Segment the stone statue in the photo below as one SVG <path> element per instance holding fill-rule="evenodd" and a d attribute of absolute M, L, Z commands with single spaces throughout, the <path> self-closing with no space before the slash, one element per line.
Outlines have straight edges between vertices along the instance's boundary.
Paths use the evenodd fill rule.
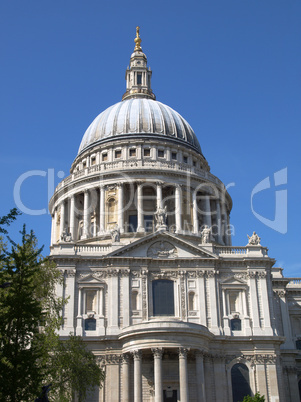
<path fill-rule="evenodd" d="M 210 242 L 211 240 L 211 229 L 208 225 L 204 225 L 204 226 L 201 232 L 201 238 L 202 244 L 205 244 Z"/>
<path fill-rule="evenodd" d="M 261 238 L 257 235 L 255 231 L 254 231 L 252 235 L 253 236 L 249 236 L 247 235 L 249 240 L 248 245 L 260 245 L 260 242 Z"/>
<path fill-rule="evenodd" d="M 117 224 L 116 224 L 114 228 L 110 231 L 111 237 L 113 242 L 120 242 L 120 229 Z"/>
<path fill-rule="evenodd" d="M 168 206 L 165 206 L 165 208 L 158 207 L 154 215 L 156 220 L 156 225 L 157 229 L 159 227 L 166 226 L 167 207 Z"/>
<path fill-rule="evenodd" d="M 61 236 L 61 240 L 65 242 L 71 242 L 72 240 L 72 238 L 71 233 L 69 233 L 67 228 L 66 227 L 63 231 L 63 232 Z"/>

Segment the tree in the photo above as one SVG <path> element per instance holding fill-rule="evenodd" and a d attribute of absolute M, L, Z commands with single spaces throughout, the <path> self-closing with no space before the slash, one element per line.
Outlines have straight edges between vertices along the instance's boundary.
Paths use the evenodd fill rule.
<path fill-rule="evenodd" d="M 2 217 L 0 217 L 0 233 L 5 234 L 9 233 L 7 231 L 3 226 L 8 226 L 16 219 L 18 215 L 21 215 L 21 212 L 16 208 L 12 208 L 8 214 Z"/>
<path fill-rule="evenodd" d="M 260 395 L 261 394 L 257 393 L 253 396 L 255 397 L 248 396 L 250 395 L 244 397 L 243 401 L 241 402 L 265 402 L 265 397 Z"/>
<path fill-rule="evenodd" d="M 24 225 L 21 233 L 22 237 L 21 243 L 17 244 L 8 237 L 11 247 L 10 252 L 6 245 L 1 242 L 0 247 L 0 284 L 10 284 L 0 289 L 0 377 L 6 381 L 0 381 L 0 400 L 13 402 L 22 400 L 26 401 L 35 400 L 43 384 L 53 383 L 49 396 L 49 400 L 71 401 L 72 391 L 77 392 L 79 401 L 83 401 L 89 387 L 100 386 L 103 379 L 103 373 L 97 364 L 95 356 L 85 349 L 82 339 L 78 337 L 72 337 L 64 342 L 60 340 L 57 331 L 61 324 L 60 314 L 64 301 L 56 297 L 55 288 L 57 283 L 62 281 L 61 274 L 49 260 L 42 257 L 42 248 L 37 248 L 37 240 L 33 232 L 27 233 Z M 56 399 L 52 399 L 51 394 L 55 395 Z"/>

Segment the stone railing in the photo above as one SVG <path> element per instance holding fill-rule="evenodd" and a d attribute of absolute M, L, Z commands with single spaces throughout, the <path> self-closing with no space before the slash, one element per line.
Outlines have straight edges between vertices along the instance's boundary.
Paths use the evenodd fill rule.
<path fill-rule="evenodd" d="M 300 277 L 298 278 L 286 278 L 289 279 L 289 283 L 287 284 L 287 288 L 301 288 L 301 279 Z"/>
<path fill-rule="evenodd" d="M 247 247 L 238 247 L 227 246 L 223 247 L 216 247 L 214 248 L 214 252 L 219 255 L 224 255 L 222 254 L 230 255 L 237 254 L 241 255 L 243 254 L 247 254 Z"/>
<path fill-rule="evenodd" d="M 121 161 L 107 162 L 103 162 L 97 165 L 94 165 L 79 171 L 78 171 L 67 177 L 57 186 L 55 192 L 59 191 L 59 190 L 72 181 L 78 179 L 82 177 L 98 174 L 104 173 L 108 171 L 113 171 L 133 169 L 145 170 L 154 169 L 162 170 L 167 171 L 176 171 L 189 173 L 194 174 L 217 185 L 219 187 L 223 189 L 224 185 L 220 180 L 209 172 L 199 168 L 183 163 L 169 161 L 147 160 L 119 160 Z"/>
<path fill-rule="evenodd" d="M 86 254 L 96 255 L 95 254 L 101 255 L 105 255 L 111 252 L 112 252 L 112 246 L 110 245 L 77 245 L 77 246 L 73 244 L 68 242 L 64 243 L 61 242 L 51 247 L 51 255 L 64 254 L 71 256 Z"/>
<path fill-rule="evenodd" d="M 98 245 L 93 246 L 82 245 L 78 246 L 75 246 L 75 252 L 76 254 L 87 253 L 95 253 L 106 254 L 112 251 L 112 249 L 111 245 L 106 245 L 102 246 Z"/>
<path fill-rule="evenodd" d="M 248 246 L 242 247 L 228 246 L 214 247 L 214 251 L 217 255 L 222 256 L 235 256 L 239 257 L 243 255 L 251 257 L 256 257 L 256 256 L 260 257 L 269 255 L 268 254 L 268 249 L 259 245 L 260 246 Z"/>

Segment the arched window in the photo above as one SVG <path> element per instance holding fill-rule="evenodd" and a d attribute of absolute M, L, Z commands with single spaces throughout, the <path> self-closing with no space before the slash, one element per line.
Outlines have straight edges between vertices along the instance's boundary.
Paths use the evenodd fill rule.
<path fill-rule="evenodd" d="M 193 292 L 189 292 L 188 297 L 188 309 L 189 311 L 194 310 L 195 310 L 195 293 Z"/>
<path fill-rule="evenodd" d="M 248 368 L 245 364 L 239 363 L 233 366 L 231 370 L 232 392 L 233 398 L 233 402 L 238 402 L 243 400 L 245 396 L 253 394 L 251 393 L 249 377 L 249 372 Z"/>
<path fill-rule="evenodd" d="M 153 316 L 174 316 L 174 282 L 170 280 L 156 280 L 152 282 L 153 298 Z"/>
<path fill-rule="evenodd" d="M 132 310 L 138 310 L 138 293 L 137 291 L 133 291 L 131 295 L 131 306 Z"/>

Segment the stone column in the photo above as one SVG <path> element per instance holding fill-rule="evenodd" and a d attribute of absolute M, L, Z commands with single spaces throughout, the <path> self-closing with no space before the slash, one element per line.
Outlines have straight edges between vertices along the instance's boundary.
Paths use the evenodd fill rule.
<path fill-rule="evenodd" d="M 181 233 L 182 229 L 182 196 L 181 189 L 180 185 L 176 185 L 175 190 L 175 217 L 176 229 L 176 233 Z"/>
<path fill-rule="evenodd" d="M 278 294 L 280 300 L 280 304 L 281 314 L 283 326 L 283 330 L 285 338 L 285 343 L 283 344 L 283 348 L 286 349 L 294 349 L 294 345 L 292 339 L 292 333 L 291 328 L 290 317 L 288 309 L 288 304 L 286 298 L 286 291 L 284 290 L 279 290 L 275 292 Z"/>
<path fill-rule="evenodd" d="M 51 245 L 54 245 L 56 242 L 56 223 L 57 225 L 56 220 L 57 216 L 56 215 L 56 210 L 55 210 L 52 216 L 52 220 L 51 235 Z"/>
<path fill-rule="evenodd" d="M 79 288 L 78 291 L 78 307 L 77 318 L 76 335 L 81 336 L 83 335 L 83 327 L 82 310 L 82 288 Z"/>
<path fill-rule="evenodd" d="M 162 183 L 158 182 L 157 185 L 157 209 L 159 208 L 163 208 L 162 193 Z"/>
<path fill-rule="evenodd" d="M 198 280 L 199 300 L 199 304 L 198 308 L 200 313 L 200 324 L 205 326 L 206 328 L 207 324 L 206 307 L 206 295 L 205 284 L 204 271 L 197 271 Z"/>
<path fill-rule="evenodd" d="M 256 277 L 256 272 L 250 271 L 249 270 L 247 275 L 248 275 L 250 290 L 250 295 L 251 313 L 251 317 L 253 325 L 252 324 L 253 331 L 253 335 L 261 335 L 262 333 L 260 325 L 259 316 L 259 310 L 257 294 L 258 294 L 257 290 Z"/>
<path fill-rule="evenodd" d="M 120 233 L 124 233 L 124 205 L 123 207 L 124 201 L 124 190 L 123 183 L 120 183 L 118 190 L 118 224 L 120 231 Z"/>
<path fill-rule="evenodd" d="M 204 224 L 210 227 L 212 226 L 211 213 L 210 200 L 210 196 L 208 195 L 206 195 L 204 199 Z"/>
<path fill-rule="evenodd" d="M 216 335 L 220 335 L 219 326 L 218 328 L 219 322 L 219 318 L 218 320 L 219 314 L 217 301 L 216 282 L 215 275 L 216 271 L 208 271 L 207 274 L 208 275 L 209 289 L 210 304 L 211 312 L 211 331 Z"/>
<path fill-rule="evenodd" d="M 230 219 L 228 214 L 226 214 L 226 218 L 227 222 L 226 227 L 226 246 L 231 246 L 232 244 L 231 234 L 230 225 Z"/>
<path fill-rule="evenodd" d="M 196 354 L 196 370 L 197 394 L 198 402 L 206 402 L 205 385 L 204 368 L 203 355 L 199 350 Z"/>
<path fill-rule="evenodd" d="M 145 231 L 144 226 L 143 204 L 143 189 L 142 184 L 137 184 L 137 232 L 143 232 Z"/>
<path fill-rule="evenodd" d="M 137 350 L 133 352 L 134 362 L 134 402 L 142 402 L 142 354 L 140 350 Z"/>
<path fill-rule="evenodd" d="M 220 244 L 223 244 L 222 237 L 222 231 L 221 218 L 221 214 L 220 201 L 218 198 L 216 201 L 216 211 L 217 217 L 216 215 L 217 229 L 217 239 Z"/>
<path fill-rule="evenodd" d="M 220 355 L 214 357 L 214 368 L 215 388 L 215 392 L 216 396 L 223 395 L 228 395 L 228 389 L 226 377 L 226 373 L 225 360 L 224 356 Z"/>
<path fill-rule="evenodd" d="M 257 388 L 258 387 L 257 391 L 261 394 L 265 396 L 266 400 L 269 400 L 268 397 L 267 383 L 266 372 L 264 361 L 260 356 L 257 357 L 259 365 L 258 363 L 257 365 L 256 363 Z"/>
<path fill-rule="evenodd" d="M 264 331 L 265 335 L 273 335 L 273 331 L 271 325 L 270 308 L 268 295 L 267 288 L 266 276 L 266 272 L 262 271 L 257 273 L 258 274 L 260 282 L 262 301 L 262 305 L 264 318 Z"/>
<path fill-rule="evenodd" d="M 105 188 L 104 186 L 100 186 L 100 196 L 99 215 L 99 234 L 103 234 L 105 231 Z"/>
<path fill-rule="evenodd" d="M 196 190 L 194 190 L 192 194 L 192 198 L 193 214 L 193 232 L 196 234 L 198 234 L 199 230 L 198 211 L 197 202 L 197 197 Z"/>
<path fill-rule="evenodd" d="M 62 201 L 60 208 L 61 215 L 60 218 L 60 242 L 61 240 L 63 235 L 65 222 L 65 201 Z"/>
<path fill-rule="evenodd" d="M 180 401 L 183 402 L 188 402 L 189 400 L 188 378 L 187 358 L 187 354 L 188 350 L 184 348 L 179 348 L 179 369 L 180 389 Z"/>
<path fill-rule="evenodd" d="M 300 401 L 299 397 L 298 382 L 298 371 L 296 366 L 285 366 L 284 369 L 287 375 L 288 383 L 289 387 L 290 401 L 293 402 L 298 402 Z"/>
<path fill-rule="evenodd" d="M 247 297 L 246 290 L 243 290 L 242 295 L 242 300 L 244 319 L 244 334 L 247 336 L 251 336 L 252 334 L 251 328 L 250 325 L 250 318 L 248 314 L 247 303 Z"/>
<path fill-rule="evenodd" d="M 227 302 L 226 298 L 225 289 L 222 289 L 222 293 L 223 311 L 223 323 L 224 335 L 226 335 L 230 336 L 231 334 L 229 323 L 229 320 L 227 308 Z"/>
<path fill-rule="evenodd" d="M 84 202 L 83 221 L 83 233 L 82 238 L 85 239 L 88 237 L 89 233 L 90 219 L 89 208 L 89 193 L 87 189 L 84 193 Z"/>
<path fill-rule="evenodd" d="M 122 359 L 123 364 L 122 367 L 122 400 L 125 402 L 130 402 L 130 383 L 129 379 L 130 369 L 130 356 L 127 354 L 123 354 Z"/>
<path fill-rule="evenodd" d="M 159 348 L 154 348 L 156 349 L 152 349 L 152 350 L 154 357 L 154 375 L 155 395 L 155 402 L 163 402 L 163 398 L 162 379 L 162 359 L 163 349 Z"/>
<path fill-rule="evenodd" d="M 53 244 L 56 244 L 57 242 L 57 218 L 58 212 L 57 214 L 57 209 L 55 209 L 54 214 L 54 223 L 53 238 Z"/>
<path fill-rule="evenodd" d="M 70 232 L 72 240 L 73 241 L 77 240 L 75 238 L 75 196 L 74 194 L 70 196 Z"/>

